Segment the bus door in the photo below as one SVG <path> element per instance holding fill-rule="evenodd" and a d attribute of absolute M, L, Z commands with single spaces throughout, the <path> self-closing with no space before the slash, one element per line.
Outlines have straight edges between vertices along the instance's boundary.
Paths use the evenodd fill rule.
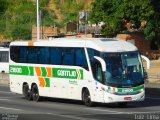
<path fill-rule="evenodd" d="M 94 86 L 93 90 L 96 92 L 94 92 L 95 100 L 98 102 L 104 102 L 104 92 L 103 88 L 104 84 L 103 86 L 104 76 L 102 70 L 102 68 L 101 63 L 97 60 L 95 58 L 94 62 L 91 63 L 92 73 L 95 80 L 95 83 L 93 83 L 94 85 L 92 86 Z"/>

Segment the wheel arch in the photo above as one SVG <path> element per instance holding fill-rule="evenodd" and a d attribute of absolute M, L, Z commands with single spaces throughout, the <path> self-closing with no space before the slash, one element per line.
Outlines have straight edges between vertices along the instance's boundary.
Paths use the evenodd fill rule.
<path fill-rule="evenodd" d="M 87 87 L 83 87 L 81 93 L 81 98 L 83 101 L 83 93 L 86 89 L 90 92 L 88 88 Z"/>

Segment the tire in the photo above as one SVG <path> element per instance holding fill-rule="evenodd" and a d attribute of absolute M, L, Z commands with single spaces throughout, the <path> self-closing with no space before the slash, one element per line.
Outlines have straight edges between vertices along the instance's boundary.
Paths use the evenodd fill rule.
<path fill-rule="evenodd" d="M 31 93 L 32 93 L 33 102 L 34 101 L 36 101 L 37 102 L 41 100 L 41 97 L 39 95 L 39 91 L 37 85 L 35 85 L 37 84 L 33 85 Z"/>
<path fill-rule="evenodd" d="M 82 98 L 83 102 L 86 106 L 91 107 L 93 106 L 93 102 L 91 101 L 91 97 L 88 89 L 85 89 L 82 94 Z"/>
<path fill-rule="evenodd" d="M 23 86 L 23 94 L 25 98 L 26 99 L 30 101 L 31 99 L 32 101 L 32 98 L 29 88 L 28 84 L 24 85 Z"/>
<path fill-rule="evenodd" d="M 126 102 L 119 102 L 118 105 L 120 107 L 126 107 L 128 103 Z"/>

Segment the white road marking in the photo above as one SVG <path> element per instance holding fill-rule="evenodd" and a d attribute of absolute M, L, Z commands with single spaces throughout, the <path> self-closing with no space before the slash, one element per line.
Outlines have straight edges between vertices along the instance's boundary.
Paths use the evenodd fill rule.
<path fill-rule="evenodd" d="M 14 94 L 12 92 L 0 91 L 0 93 L 12 94 Z"/>
<path fill-rule="evenodd" d="M 136 112 L 133 111 L 129 112 L 125 112 L 115 111 L 109 110 L 99 109 L 85 108 L 85 109 L 97 111 L 102 111 L 106 112 L 105 111 L 110 113 L 104 113 L 105 114 L 144 114 L 147 113 L 145 114 L 150 113 L 160 113 L 160 111 L 152 111 L 140 112 L 136 111 Z M 102 113 L 102 114 L 103 114 L 103 113 Z"/>
<path fill-rule="evenodd" d="M 9 98 L 7 99 L 15 98 L 13 97 L 0 97 L 0 99 L 6 99 Z"/>
<path fill-rule="evenodd" d="M 115 111 L 102 109 L 95 109 L 89 108 L 85 108 L 85 109 L 97 111 L 101 111 L 106 112 L 115 113 L 119 114 L 124 112 Z"/>
<path fill-rule="evenodd" d="M 0 101 L 11 101 L 9 99 L 1 98 L 0 97 Z"/>
<path fill-rule="evenodd" d="M 2 109 L 11 110 L 22 111 L 22 109 L 10 108 L 4 107 L 0 107 Z"/>

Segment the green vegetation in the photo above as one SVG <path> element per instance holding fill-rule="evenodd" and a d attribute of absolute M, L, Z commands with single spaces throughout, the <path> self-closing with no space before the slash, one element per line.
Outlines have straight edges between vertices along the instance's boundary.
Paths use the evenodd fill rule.
<path fill-rule="evenodd" d="M 0 0 L 0 39 L 6 39 L 13 40 L 22 39 L 24 40 L 31 39 L 32 35 L 32 26 L 37 24 L 36 23 L 36 0 Z M 40 11 L 41 21 L 41 25 L 46 26 L 54 26 L 54 25 L 59 28 L 63 28 L 67 22 L 77 22 L 78 20 L 78 14 L 80 10 L 84 9 L 85 1 L 86 0 L 80 0 L 79 2 L 71 0 L 63 1 L 62 5 L 60 0 L 39 0 Z M 53 7 L 57 7 L 55 9 L 51 8 Z M 55 11 L 59 9 L 59 12 Z M 50 4 L 55 4 L 53 5 Z"/>
<path fill-rule="evenodd" d="M 88 10 L 89 7 L 91 7 L 90 20 L 93 23 L 97 23 L 103 21 L 105 24 L 102 29 L 102 33 L 108 37 L 114 37 L 119 33 L 123 33 L 127 31 L 127 29 L 125 25 L 126 21 L 133 25 L 133 31 L 137 31 L 142 33 L 145 37 L 146 40 L 155 41 L 160 43 L 160 20 L 159 22 L 160 16 L 160 1 L 156 0 L 98 0 L 86 0 L 93 3 L 88 7 L 85 0 L 39 0 L 40 4 L 41 21 L 41 25 L 48 26 L 52 26 L 56 25 L 59 28 L 63 28 L 67 22 L 77 22 L 78 20 L 79 11 L 84 10 Z M 31 39 L 32 35 L 32 26 L 36 24 L 36 0 L 0 0 L 0 40 L 3 36 L 3 38 L 12 40 L 23 39 Z M 141 24 L 142 22 L 146 24 L 142 28 Z"/>
<path fill-rule="evenodd" d="M 127 30 L 125 26 L 124 27 L 125 21 L 127 21 L 133 25 L 133 27 L 134 31 L 139 30 L 141 25 L 141 23 L 145 21 L 146 23 L 144 27 L 140 32 L 142 32 L 144 35 L 146 40 L 155 41 L 159 42 L 160 44 L 160 20 L 159 22 L 160 16 L 160 1 L 156 0 L 94 0 L 96 1 L 92 3 L 91 18 L 90 18 L 93 23 L 97 23 L 102 21 L 105 22 L 105 26 L 103 26 L 103 28 L 102 33 L 110 37 L 116 36 L 117 33 L 122 33 Z"/>
<path fill-rule="evenodd" d="M 66 24 L 66 23 L 71 22 L 77 23 L 79 19 L 79 13 L 80 11 L 86 9 L 84 8 L 89 6 L 86 6 L 86 1 L 84 0 L 52 0 L 56 5 L 57 9 L 59 10 L 60 14 L 58 17 L 62 17 L 59 20 L 59 24 L 62 25 L 58 27 L 62 27 L 64 28 Z M 58 14 L 59 13 L 55 14 L 58 15 Z"/>
<path fill-rule="evenodd" d="M 12 40 L 23 39 L 31 39 L 32 33 L 32 25 L 35 25 L 36 23 L 36 3 L 31 1 L 32 0 L 1 0 L 0 3 L 0 25 L 0 30 L 1 38 L 3 35 L 3 38 Z M 54 25 L 54 22 L 56 18 L 53 11 L 52 13 L 47 7 L 48 1 L 50 0 L 41 0 L 40 4 L 41 16 L 44 19 L 40 19 L 44 26 L 45 25 Z"/>
<path fill-rule="evenodd" d="M 80 2 L 78 2 L 78 3 L 72 0 L 63 1 L 65 2 L 62 4 L 59 3 L 61 2 L 56 0 L 57 5 L 61 11 L 61 12 L 63 15 L 63 22 L 65 23 L 70 21 L 75 22 L 79 21 L 78 20 L 79 11 L 84 9 L 84 4 L 83 0 Z"/>

